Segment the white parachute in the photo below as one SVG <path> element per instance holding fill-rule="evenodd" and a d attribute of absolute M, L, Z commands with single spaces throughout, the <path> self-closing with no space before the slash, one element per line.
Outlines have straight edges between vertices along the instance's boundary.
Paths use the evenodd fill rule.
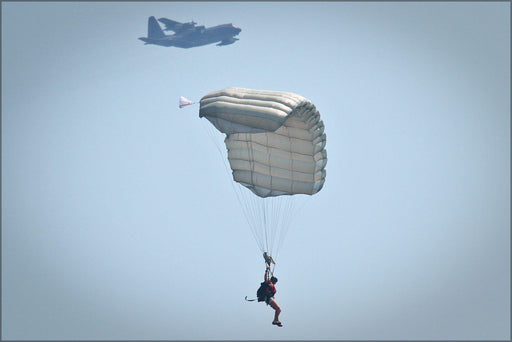
<path fill-rule="evenodd" d="M 238 196 L 251 229 L 261 251 L 276 258 L 291 221 L 298 208 L 294 205 L 295 199 L 301 195 L 312 195 L 320 191 L 324 185 L 326 174 L 327 153 L 325 149 L 326 141 L 324 126 L 318 111 L 311 101 L 299 95 L 290 92 L 259 90 L 240 88 L 228 88 L 206 94 L 200 101 L 199 116 L 207 119 L 221 132 L 226 134 L 225 143 L 228 153 L 228 159 L 234 181 L 249 189 L 251 193 L 239 186 Z"/>

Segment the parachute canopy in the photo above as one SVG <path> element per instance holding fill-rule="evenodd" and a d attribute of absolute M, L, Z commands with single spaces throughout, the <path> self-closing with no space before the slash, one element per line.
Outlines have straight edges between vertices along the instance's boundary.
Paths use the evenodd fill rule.
<path fill-rule="evenodd" d="M 179 108 L 184 108 L 182 107 L 187 106 L 193 104 L 193 102 L 182 96 L 180 96 L 179 101 Z"/>
<path fill-rule="evenodd" d="M 322 189 L 326 174 L 327 153 L 325 149 L 326 137 L 323 124 L 318 111 L 311 101 L 299 95 L 290 92 L 259 90 L 240 88 L 226 88 L 206 95 L 201 99 L 199 117 L 205 117 L 221 132 L 226 134 L 225 142 L 228 152 L 228 157 L 234 180 L 248 188 L 255 194 L 261 197 L 301 194 L 313 195 Z"/>

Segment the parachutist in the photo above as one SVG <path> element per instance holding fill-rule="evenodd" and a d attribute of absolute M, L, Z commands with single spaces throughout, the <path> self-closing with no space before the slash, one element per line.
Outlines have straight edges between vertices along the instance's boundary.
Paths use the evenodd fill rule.
<path fill-rule="evenodd" d="M 267 305 L 270 305 L 275 311 L 274 319 L 272 324 L 277 326 L 282 327 L 282 323 L 279 320 L 279 316 L 281 312 L 281 309 L 275 300 L 274 296 L 276 292 L 275 285 L 277 283 L 278 279 L 272 275 L 269 279 L 270 267 L 271 266 L 267 265 L 264 277 L 264 281 L 261 285 L 257 292 L 258 301 L 265 301 Z"/>
<path fill-rule="evenodd" d="M 250 191 L 236 193 L 245 215 L 257 243 L 261 250 L 273 246 L 278 240 L 282 242 L 287 229 L 281 229 L 287 224 L 280 224 L 282 218 L 294 216 L 293 203 L 297 195 L 314 195 L 322 189 L 325 182 L 327 160 L 325 127 L 319 112 L 311 101 L 300 95 L 289 92 L 230 87 L 206 94 L 200 100 L 199 117 L 207 119 L 217 130 L 225 135 L 224 142 L 227 149 L 227 157 L 232 173 L 233 180 Z M 283 326 L 279 321 L 280 308 L 274 298 L 276 277 L 269 278 L 270 267 L 276 263 L 268 253 L 262 253 L 266 264 L 265 280 L 262 284 L 263 290 L 258 292 L 258 301 L 264 301 L 275 310 L 274 325 Z M 274 250 L 276 256 L 279 250 Z"/>

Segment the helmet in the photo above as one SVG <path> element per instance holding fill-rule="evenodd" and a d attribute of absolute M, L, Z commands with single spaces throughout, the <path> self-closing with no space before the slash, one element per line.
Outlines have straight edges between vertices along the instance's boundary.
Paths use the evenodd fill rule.
<path fill-rule="evenodd" d="M 271 282 L 273 283 L 277 283 L 278 279 L 276 277 L 272 276 L 270 279 Z"/>

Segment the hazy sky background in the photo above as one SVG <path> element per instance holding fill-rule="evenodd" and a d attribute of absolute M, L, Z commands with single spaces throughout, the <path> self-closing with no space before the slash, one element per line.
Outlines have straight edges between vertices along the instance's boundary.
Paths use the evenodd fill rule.
<path fill-rule="evenodd" d="M 510 2 L 391 3 L 215 2 L 181 3 L 104 2 L 2 3 L 2 339 L 510 339 Z M 322 191 L 311 198 L 293 224 L 280 253 L 276 274 L 279 278 L 276 300 L 281 304 L 283 328 L 272 327 L 273 310 L 263 304 L 244 302 L 244 295 L 254 296 L 264 271 L 263 259 L 248 227 L 219 154 L 205 127 L 210 123 L 198 117 L 198 105 L 179 110 L 177 104 L 180 94 L 197 101 L 206 93 L 230 86 L 295 92 L 312 100 L 326 125 L 328 159 L 326 183 Z M 230 22 L 242 28 L 239 41 L 232 45 L 182 49 L 145 45 L 136 38 L 147 35 L 147 18 L 152 15 L 209 26 Z"/>

